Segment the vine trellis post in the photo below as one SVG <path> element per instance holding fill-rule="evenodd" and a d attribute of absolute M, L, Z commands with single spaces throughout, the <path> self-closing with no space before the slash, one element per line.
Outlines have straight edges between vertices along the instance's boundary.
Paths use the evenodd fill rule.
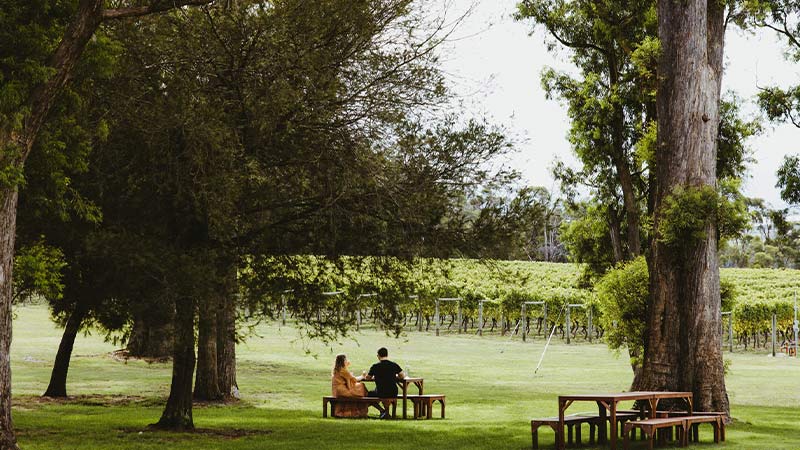
<path fill-rule="evenodd" d="M 286 325 L 287 307 L 287 305 L 286 294 L 291 293 L 295 292 L 294 291 L 293 289 L 288 289 L 283 291 L 281 295 L 282 305 L 282 325 Z"/>
<path fill-rule="evenodd" d="M 566 343 L 569 344 L 571 343 L 571 325 L 570 312 L 572 308 L 585 308 L 587 311 L 588 322 L 588 326 L 587 335 L 589 336 L 589 340 L 591 343 L 592 323 L 592 313 L 591 307 L 585 304 L 567 304 L 566 311 L 565 319 L 566 335 Z"/>
<path fill-rule="evenodd" d="M 363 298 L 375 297 L 379 294 L 375 293 L 369 293 L 367 294 L 360 294 L 357 296 L 356 309 L 356 330 L 358 331 L 362 322 L 360 303 L 360 300 Z"/>
<path fill-rule="evenodd" d="M 439 320 L 440 316 L 439 311 L 439 303 L 443 301 L 448 302 L 452 301 L 457 302 L 458 312 L 457 316 L 458 318 L 458 332 L 461 333 L 461 318 L 462 314 L 461 309 L 461 297 L 455 297 L 453 298 L 438 298 L 435 302 L 435 335 L 439 336 L 440 333 L 439 328 Z"/>
<path fill-rule="evenodd" d="M 322 295 L 327 297 L 331 297 L 339 295 L 343 293 L 343 291 L 331 291 L 327 292 L 322 292 Z M 317 321 L 321 323 L 321 309 L 318 305 L 317 310 Z M 341 310 L 340 308 L 337 312 L 337 318 L 340 318 L 341 314 Z"/>
<path fill-rule="evenodd" d="M 794 295 L 794 318 L 793 322 L 794 342 L 795 358 L 799 357 L 797 351 L 798 349 L 798 332 L 800 327 L 798 323 L 797 312 L 798 312 L 797 301 L 797 294 L 795 290 Z"/>
<path fill-rule="evenodd" d="M 729 350 L 732 354 L 734 348 L 733 337 L 732 322 L 733 324 L 733 314 L 732 310 L 727 312 L 721 312 L 722 317 L 728 316 L 728 334 L 729 346 Z M 723 333 L 724 335 L 724 330 Z"/>
<path fill-rule="evenodd" d="M 418 332 L 422 332 L 422 308 L 421 301 L 417 309 L 417 326 Z M 408 299 L 413 300 L 418 300 L 420 296 L 416 295 L 410 295 L 409 294 Z"/>
<path fill-rule="evenodd" d="M 527 334 L 527 305 L 543 305 L 543 327 L 546 328 L 547 326 L 547 306 L 546 302 L 542 301 L 532 301 L 530 302 L 523 302 L 521 306 L 521 315 L 520 320 L 522 328 L 522 340 L 526 342 Z"/>

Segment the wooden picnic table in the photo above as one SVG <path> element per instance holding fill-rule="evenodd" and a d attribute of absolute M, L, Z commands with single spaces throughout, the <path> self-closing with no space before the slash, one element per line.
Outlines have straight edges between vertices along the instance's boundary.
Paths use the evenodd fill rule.
<path fill-rule="evenodd" d="M 617 424 L 617 407 L 619 402 L 626 401 L 647 401 L 649 408 L 649 418 L 655 418 L 659 401 L 663 399 L 682 399 L 686 401 L 688 414 L 691 414 L 693 409 L 693 394 L 688 392 L 635 391 L 618 393 L 562 395 L 558 396 L 559 406 L 559 430 L 556 434 L 556 448 L 560 450 L 565 449 L 564 426 L 565 411 L 576 401 L 589 401 L 597 403 L 600 420 L 610 419 L 609 430 L 611 450 L 616 450 L 618 433 Z M 599 427 L 598 434 L 598 441 L 602 443 L 606 440 L 605 427 Z"/>
<path fill-rule="evenodd" d="M 402 416 L 404 419 L 407 418 L 407 395 L 408 386 L 412 384 L 417 387 L 419 396 L 424 394 L 424 379 L 417 377 L 407 377 L 402 379 L 397 378 L 396 382 L 398 386 L 402 391 Z M 374 379 L 364 379 L 360 381 L 370 381 L 374 382 Z"/>

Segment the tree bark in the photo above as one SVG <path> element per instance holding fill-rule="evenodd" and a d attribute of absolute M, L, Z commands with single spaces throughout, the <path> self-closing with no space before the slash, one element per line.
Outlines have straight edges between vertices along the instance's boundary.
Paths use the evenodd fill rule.
<path fill-rule="evenodd" d="M 132 329 L 127 348 L 129 355 L 134 357 L 167 358 L 172 355 L 174 339 L 174 312 L 170 306 L 169 310 L 163 312 L 164 318 L 161 313 L 157 314 L 150 314 L 143 312 L 135 315 Z"/>
<path fill-rule="evenodd" d="M 14 188 L 1 188 L 0 193 L 0 238 L 0 449 L 17 449 L 16 441 L 11 414 L 11 383 L 10 346 L 12 339 L 12 313 L 11 304 L 13 283 L 12 278 L 13 259 L 16 231 L 16 218 L 18 191 Z M 0 141 L 0 145 L 6 143 Z"/>
<path fill-rule="evenodd" d="M 654 228 L 657 232 L 662 221 L 664 200 L 678 187 L 696 188 L 716 185 L 716 159 L 724 29 L 724 8 L 719 0 L 658 0 L 659 36 L 662 43 L 657 100 L 658 130 L 658 148 L 656 159 L 658 185 L 655 195 Z M 670 245 L 655 238 L 651 245 L 650 290 L 643 379 L 643 387 L 653 390 L 693 391 L 696 410 L 729 412 L 729 404 L 725 386 L 720 334 L 720 295 L 716 224 L 712 217 L 705 229 L 705 237 Z"/>
<path fill-rule="evenodd" d="M 194 400 L 214 401 L 223 400 L 223 394 L 220 389 L 218 366 L 218 343 L 217 338 L 218 330 L 219 301 L 215 298 L 210 298 L 203 301 L 199 312 L 198 323 L 198 350 L 197 367 L 194 394 Z"/>
<path fill-rule="evenodd" d="M 194 300 L 189 298 L 176 299 L 175 332 L 176 330 L 173 357 L 173 368 L 170 395 L 160 420 L 151 426 L 155 428 L 181 431 L 194 429 L 192 413 L 192 382 L 196 360 L 194 348 L 195 343 L 194 336 Z"/>
<path fill-rule="evenodd" d="M 70 316 L 66 324 L 62 338 L 56 356 L 49 384 L 43 396 L 48 397 L 67 397 L 66 384 L 72 351 L 73 351 L 74 342 L 85 317 L 85 312 L 78 307 Z"/>
<path fill-rule="evenodd" d="M 227 289 L 221 300 L 219 305 L 220 309 L 218 316 L 217 337 L 217 365 L 220 391 L 227 400 L 238 399 L 238 386 L 236 376 L 236 355 L 235 351 L 236 343 L 236 303 L 233 289 Z M 235 271 L 233 280 L 235 283 Z"/>

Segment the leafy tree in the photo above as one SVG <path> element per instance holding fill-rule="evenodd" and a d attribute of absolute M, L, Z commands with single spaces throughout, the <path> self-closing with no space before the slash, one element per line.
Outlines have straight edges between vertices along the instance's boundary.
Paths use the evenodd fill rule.
<path fill-rule="evenodd" d="M 184 0 L 168 2 L 156 1 L 131 5 L 121 1 L 118 8 L 106 8 L 104 0 L 82 0 L 78 2 L 44 2 L 10 1 L 5 3 L 0 20 L 3 59 L 0 92 L 0 207 L 0 324 L 0 400 L 0 448 L 17 448 L 11 419 L 9 354 L 11 337 L 12 261 L 14 255 L 19 184 L 23 182 L 23 168 L 37 141 L 49 115 L 68 81 L 75 73 L 77 64 L 95 32 L 105 22 L 132 17 L 138 17 L 194 4 L 206 4 L 210 1 Z"/>

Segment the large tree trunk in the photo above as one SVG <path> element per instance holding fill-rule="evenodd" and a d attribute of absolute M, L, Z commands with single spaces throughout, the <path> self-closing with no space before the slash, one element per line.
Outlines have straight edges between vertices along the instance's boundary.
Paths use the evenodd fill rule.
<path fill-rule="evenodd" d="M 219 302 L 215 297 L 203 300 L 198 317 L 198 353 L 196 377 L 194 395 L 195 400 L 214 401 L 223 400 L 223 394 L 220 390 L 218 367 L 217 331 L 218 325 Z"/>
<path fill-rule="evenodd" d="M 192 381 L 195 367 L 194 336 L 194 305 L 193 299 L 187 298 L 176 299 L 175 338 L 173 358 L 173 368 L 170 395 L 160 420 L 151 426 L 162 429 L 179 430 L 190 430 L 194 429 L 192 413 Z"/>
<path fill-rule="evenodd" d="M 222 298 L 219 305 L 220 309 L 218 316 L 217 333 L 217 354 L 218 360 L 217 365 L 220 390 L 227 400 L 238 398 L 238 386 L 236 378 L 236 355 L 235 351 L 236 341 L 236 303 L 234 294 L 235 284 L 234 289 L 227 289 Z M 234 273 L 234 283 L 235 283 L 235 271 Z"/>
<path fill-rule="evenodd" d="M 13 259 L 16 231 L 16 218 L 18 191 L 14 188 L 0 188 L 0 242 L 0 450 L 17 449 L 11 414 L 11 383 L 10 346 L 12 339 L 12 311 L 11 307 L 12 293 L 12 277 Z M 7 142 L 0 142 L 1 146 Z"/>
<path fill-rule="evenodd" d="M 50 381 L 47 389 L 43 396 L 48 397 L 67 397 L 66 384 L 71 356 L 73 350 L 74 342 L 84 320 L 85 314 L 82 309 L 77 308 L 70 316 L 66 324 L 64 332 L 57 353 L 51 375 Z"/>
<path fill-rule="evenodd" d="M 719 0 L 658 0 L 659 36 L 662 43 L 657 102 L 658 128 L 658 150 L 656 156 L 657 182 L 654 228 L 656 232 L 664 219 L 664 201 L 677 187 L 696 188 L 716 185 L 716 156 L 724 31 L 724 11 Z M 720 295 L 716 224 L 712 218 L 705 228 L 705 237 L 671 244 L 656 239 L 652 240 L 652 264 L 650 268 L 650 290 L 643 379 L 643 386 L 648 389 L 690 391 L 694 393 L 694 405 L 697 410 L 729 412 L 729 405 L 725 386 L 720 336 Z"/>

